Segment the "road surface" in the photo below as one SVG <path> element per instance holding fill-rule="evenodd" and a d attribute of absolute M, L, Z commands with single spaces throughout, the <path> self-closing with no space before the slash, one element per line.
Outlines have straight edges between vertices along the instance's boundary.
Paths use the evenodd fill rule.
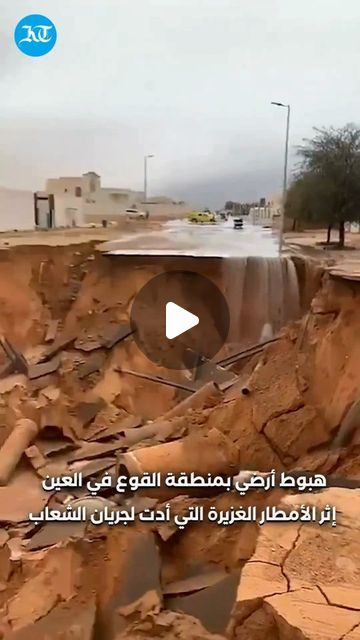
<path fill-rule="evenodd" d="M 254 256 L 276 257 L 279 251 L 278 236 L 269 229 L 264 229 L 245 222 L 243 230 L 234 230 L 232 220 L 214 225 L 200 224 L 192 224 L 185 220 L 176 220 L 164 223 L 161 229 L 148 232 L 144 231 L 129 235 L 124 235 L 120 239 L 108 242 L 97 247 L 102 251 L 112 255 L 180 255 L 196 257 L 215 257 L 224 258 Z"/>

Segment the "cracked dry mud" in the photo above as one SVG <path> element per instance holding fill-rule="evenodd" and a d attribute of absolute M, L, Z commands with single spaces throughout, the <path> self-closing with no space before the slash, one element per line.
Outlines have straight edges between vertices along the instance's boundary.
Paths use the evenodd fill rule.
<path fill-rule="evenodd" d="M 336 505 L 341 511 L 340 524 L 335 528 L 328 529 L 298 524 L 267 524 L 261 529 L 254 554 L 243 568 L 229 632 L 230 638 L 278 639 L 306 638 L 313 640 L 331 639 L 336 640 L 360 637 L 360 540 L 359 536 L 360 516 L 360 491 L 350 491 L 342 489 L 329 489 L 322 493 L 311 496 L 287 496 L 282 503 L 286 505 L 299 506 L 304 503 L 323 507 L 327 504 Z"/>
<path fill-rule="evenodd" d="M 127 322 L 133 295 L 149 278 L 166 267 L 137 262 L 108 262 L 89 244 L 72 247 L 23 247 L 0 253 L 0 331 L 32 364 L 44 362 L 44 353 L 56 352 L 60 362 L 54 371 L 34 378 L 16 372 L 0 379 L 0 449 L 22 417 L 37 424 L 39 434 L 16 464 L 8 483 L 0 487 L 0 636 L 5 640 L 137 640 L 151 638 L 198 640 L 354 640 L 360 639 L 360 490 L 334 488 L 312 495 L 287 495 L 280 488 L 267 493 L 169 496 L 174 513 L 183 513 L 190 505 L 201 504 L 206 512 L 211 507 L 282 505 L 284 509 L 304 503 L 339 507 L 338 526 L 251 523 L 221 528 L 209 522 L 193 523 L 180 532 L 171 525 L 136 525 L 125 528 L 47 524 L 35 528 L 27 522 L 27 512 L 40 510 L 46 503 L 60 508 L 68 498 L 84 498 L 84 493 L 45 496 L 40 484 L 46 473 L 57 475 L 81 470 L 89 477 L 100 477 L 106 470 L 115 471 L 116 454 L 130 451 L 143 460 L 155 453 L 164 466 L 164 448 L 176 457 L 176 465 L 189 463 L 186 451 L 200 452 L 199 465 L 218 464 L 224 454 L 224 470 L 254 469 L 260 471 L 298 469 L 360 479 L 360 429 L 352 431 L 345 448 L 336 451 L 330 446 L 348 408 L 358 397 L 360 385 L 360 284 L 322 276 L 317 266 L 295 259 L 304 317 L 282 329 L 279 340 L 233 370 L 238 377 L 227 391 L 205 397 L 195 406 L 173 411 L 190 393 L 124 374 L 119 369 L 127 367 L 146 374 L 171 377 L 144 358 L 130 339 L 110 343 L 108 330 Z M 203 272 L 220 285 L 225 272 L 214 261 L 201 261 Z M 163 503 L 164 496 L 137 496 L 137 510 Z M 188 382 L 183 373 L 171 373 L 173 382 Z M 244 317 L 257 313 L 257 309 L 246 308 Z M 260 267 L 252 263 L 250 273 L 260 272 Z M 251 393 L 242 394 L 245 382 Z"/>

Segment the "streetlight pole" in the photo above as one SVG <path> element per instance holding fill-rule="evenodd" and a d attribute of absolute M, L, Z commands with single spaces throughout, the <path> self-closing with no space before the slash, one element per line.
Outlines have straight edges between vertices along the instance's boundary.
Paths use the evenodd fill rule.
<path fill-rule="evenodd" d="M 147 198 L 147 162 L 149 158 L 153 158 L 154 156 L 153 154 L 149 154 L 144 156 L 144 198 L 145 204 L 146 206 Z"/>
<path fill-rule="evenodd" d="M 283 246 L 284 227 L 285 219 L 285 205 L 287 189 L 288 162 L 289 133 L 290 127 L 290 115 L 291 109 L 290 105 L 285 104 L 277 102 L 271 102 L 271 104 L 280 107 L 287 109 L 287 118 L 286 133 L 285 150 L 284 167 L 283 188 L 282 209 L 282 213 L 280 226 L 279 247 L 279 253 L 281 254 Z"/>

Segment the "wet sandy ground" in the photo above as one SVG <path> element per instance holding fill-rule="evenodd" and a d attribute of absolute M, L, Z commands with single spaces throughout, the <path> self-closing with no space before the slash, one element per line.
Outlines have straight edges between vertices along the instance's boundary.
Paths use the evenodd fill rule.
<path fill-rule="evenodd" d="M 110 251 L 120 255 L 138 255 L 142 253 L 155 255 L 180 255 L 198 257 L 234 257 L 261 256 L 265 258 L 278 256 L 278 232 L 253 226 L 245 222 L 244 230 L 234 230 L 232 220 L 214 225 L 192 225 L 185 220 L 162 221 L 158 220 L 140 221 L 124 221 L 109 227 L 65 229 L 58 229 L 47 231 L 29 231 L 0 233 L 0 250 L 6 250 L 15 246 L 63 246 L 78 245 L 88 242 L 94 242 L 101 251 Z M 304 255 L 315 258 L 330 268 L 341 265 L 341 269 L 351 273 L 360 271 L 360 234 L 355 233 L 347 234 L 346 239 L 347 246 L 345 250 L 328 249 L 316 244 L 326 239 L 326 230 L 313 230 L 302 232 L 289 232 L 285 234 L 286 253 Z"/>
<path fill-rule="evenodd" d="M 285 234 L 285 239 L 288 247 L 301 250 L 306 254 L 317 256 L 324 254 L 333 258 L 338 262 L 345 260 L 360 260 L 360 233 L 347 233 L 345 241 L 346 245 L 345 249 L 341 250 L 325 247 L 319 244 L 326 241 L 326 230 L 311 230 L 313 231 L 295 232 L 289 232 Z M 334 233 L 331 240 L 335 242 L 338 240 L 338 234 Z"/>
<path fill-rule="evenodd" d="M 67 229 L 35 230 L 16 232 L 8 232 L 0 233 L 0 249 L 6 249 L 10 247 L 23 245 L 24 246 L 66 246 L 94 241 L 103 242 L 117 239 L 124 234 L 131 238 L 133 234 L 152 232 L 160 228 L 162 223 L 156 221 L 136 222 L 124 220 L 122 223 L 106 228 L 101 227 L 93 228 L 71 228 Z"/>
<path fill-rule="evenodd" d="M 286 234 L 286 245 L 288 250 L 293 254 L 298 254 L 307 256 L 321 262 L 332 273 L 349 279 L 360 280 L 360 233 L 347 233 L 345 240 L 346 247 L 341 250 L 333 246 L 328 247 L 322 244 L 326 239 L 326 230 L 313 230 L 300 233 L 296 232 L 290 232 Z M 336 242 L 338 238 L 335 232 L 332 237 L 332 241 Z"/>

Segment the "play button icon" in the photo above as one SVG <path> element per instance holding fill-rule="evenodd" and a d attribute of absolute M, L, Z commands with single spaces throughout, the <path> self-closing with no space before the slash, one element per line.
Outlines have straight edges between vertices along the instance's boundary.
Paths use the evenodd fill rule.
<path fill-rule="evenodd" d="M 138 347 L 147 358 L 158 365 L 167 369 L 193 369 L 199 361 L 198 355 L 210 360 L 221 350 L 227 338 L 230 322 L 228 306 L 224 296 L 212 280 L 192 271 L 169 270 L 150 279 L 136 295 L 131 308 L 130 321 L 134 339 Z"/>
<path fill-rule="evenodd" d="M 199 317 L 191 313 L 173 302 L 166 303 L 166 338 L 171 340 L 186 332 L 199 324 Z"/>

